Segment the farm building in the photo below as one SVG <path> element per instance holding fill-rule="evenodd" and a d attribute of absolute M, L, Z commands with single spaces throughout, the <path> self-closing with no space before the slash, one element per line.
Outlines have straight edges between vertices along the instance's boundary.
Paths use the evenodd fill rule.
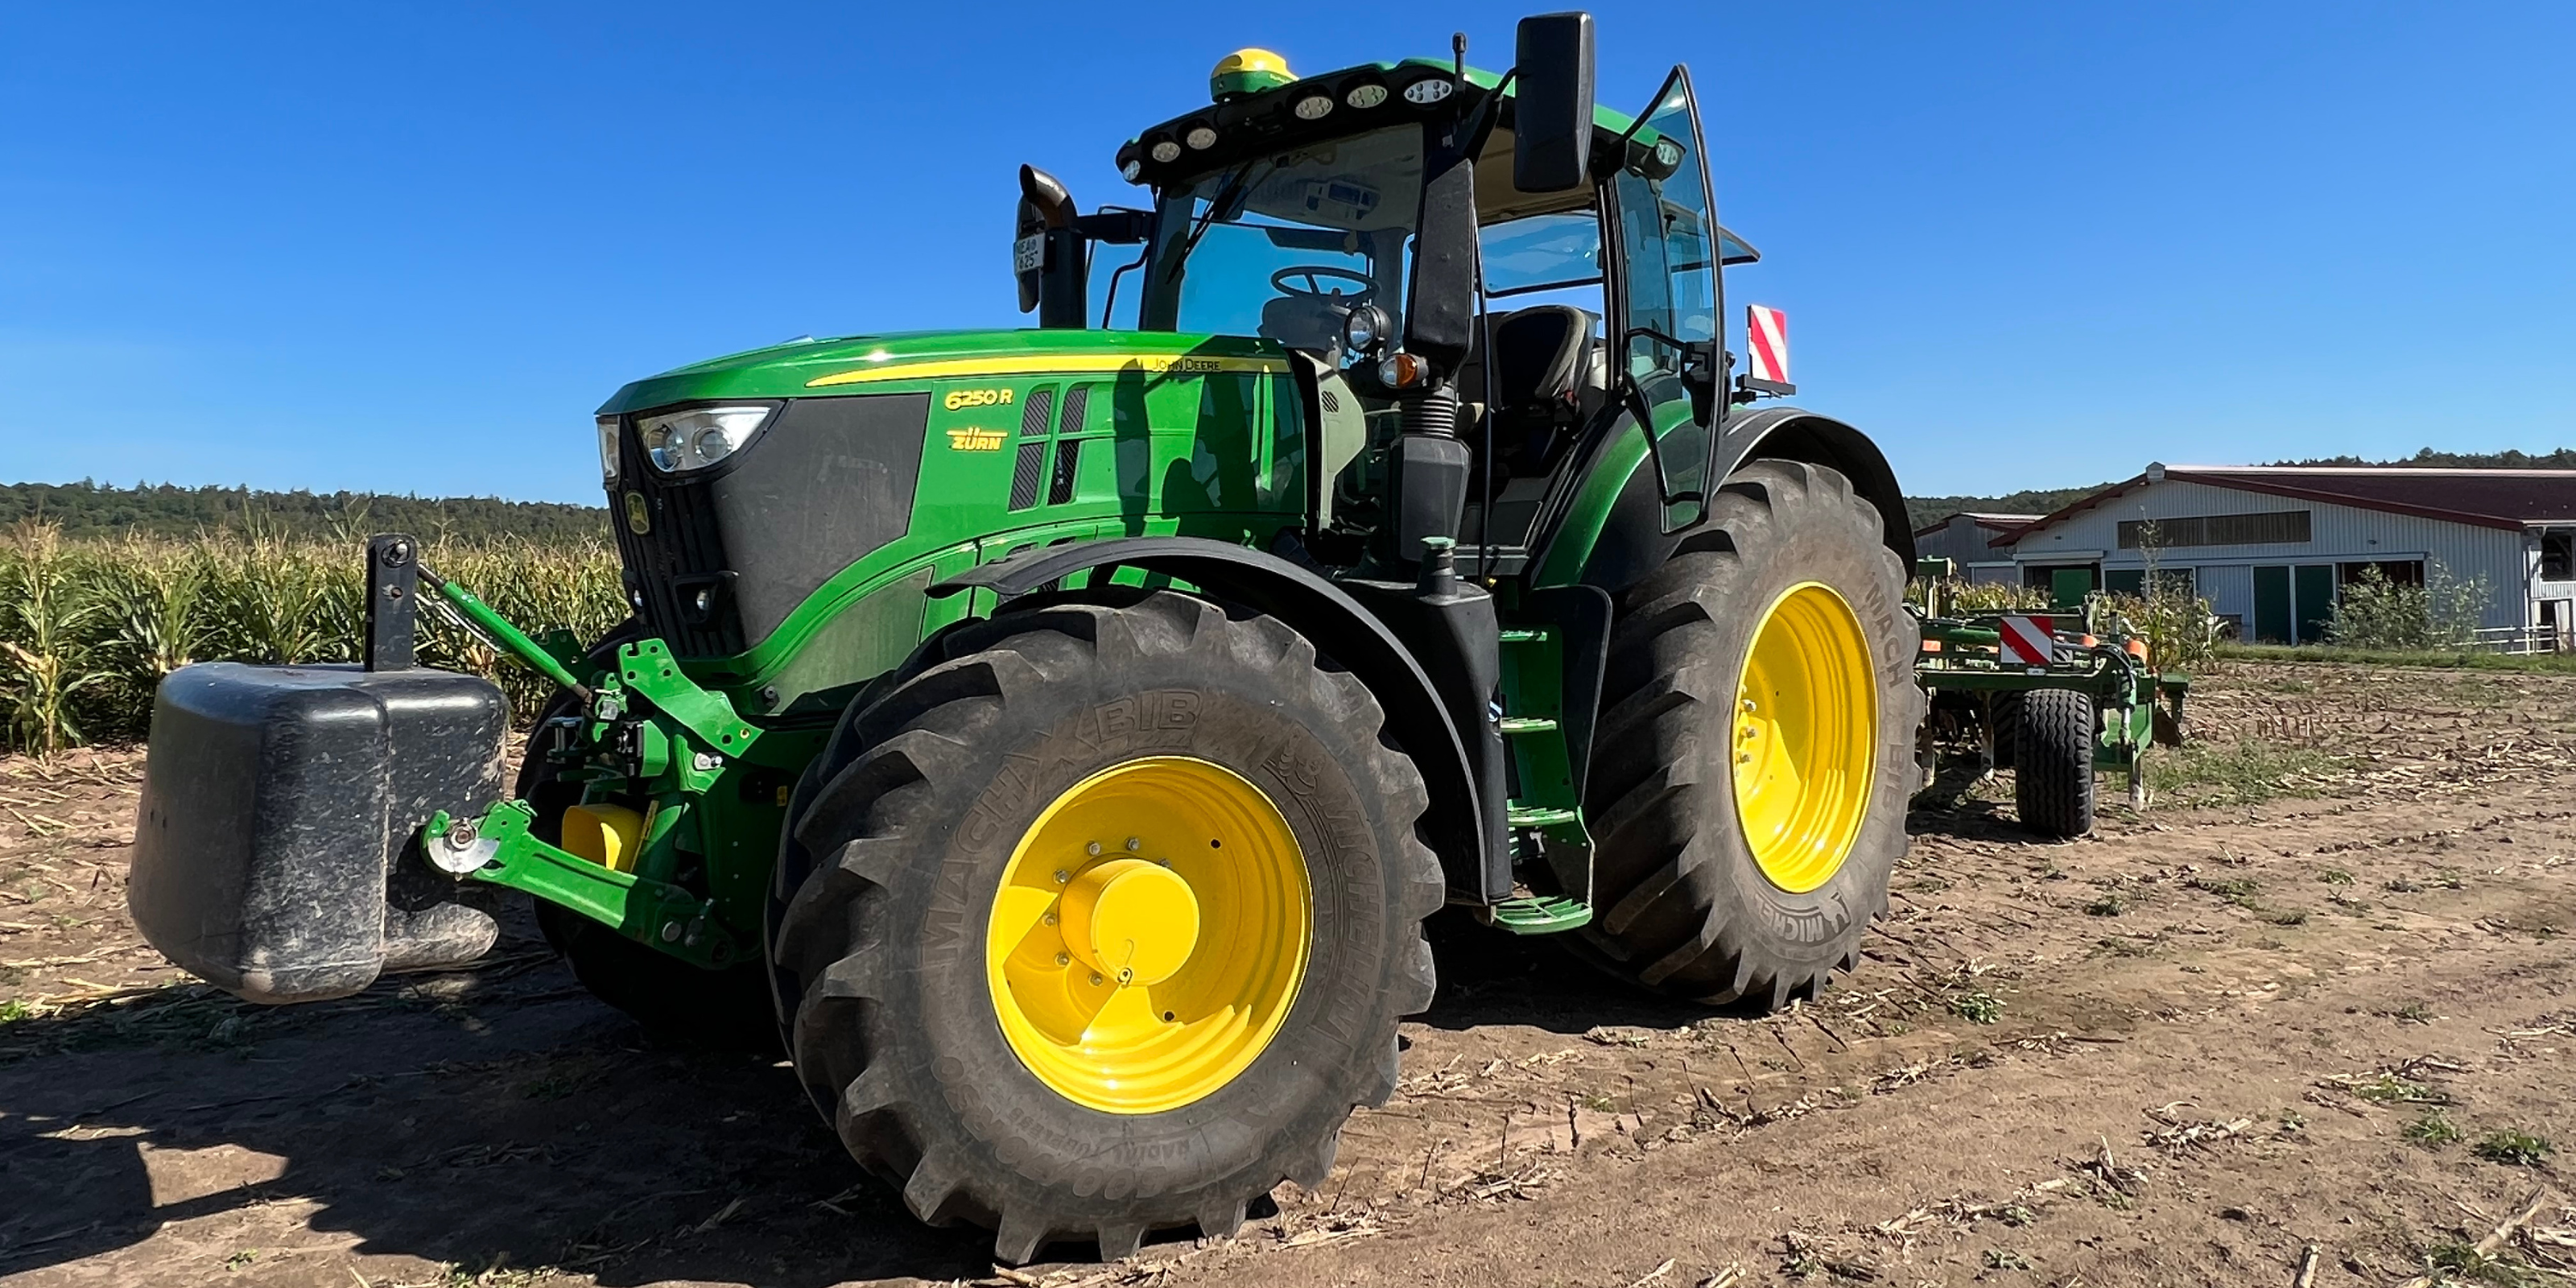
<path fill-rule="evenodd" d="M 2062 598 L 2091 589 L 2136 591 L 2152 565 L 2157 576 L 2187 584 L 2246 640 L 2294 643 L 2320 642 L 2341 587 L 2374 564 L 2392 581 L 2419 585 L 2429 576 L 2485 584 L 2482 628 L 2498 634 L 2525 632 L 2563 643 L 2576 633 L 2576 471 L 2420 468 L 2169 466 L 2159 464 L 1994 540 L 1991 563 L 2010 562 L 2010 572 L 1979 577 L 2054 588 Z"/>
<path fill-rule="evenodd" d="M 2035 514 L 2011 514 L 1984 512 L 1958 512 L 1914 532 L 1918 558 L 1950 558 L 1964 575 L 1972 580 L 2013 580 L 2018 578 L 2009 551 L 1995 549 L 1996 540 L 2015 534 L 2043 516 Z"/>

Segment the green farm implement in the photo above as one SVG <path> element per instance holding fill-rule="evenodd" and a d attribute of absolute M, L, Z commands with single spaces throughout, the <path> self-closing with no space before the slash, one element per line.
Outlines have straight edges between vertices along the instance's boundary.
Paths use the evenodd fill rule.
<path fill-rule="evenodd" d="M 2048 836 L 2074 837 L 2092 830 L 2098 770 L 2124 774 L 2131 808 L 2144 808 L 2143 760 L 2151 743 L 2180 743 L 2187 676 L 2155 672 L 2145 643 L 2098 603 L 2071 614 L 1989 613 L 1943 616 L 1936 577 L 1932 614 L 1923 618 L 1916 676 L 1929 696 L 1929 717 L 1922 732 L 1927 759 L 1943 748 L 1974 749 L 1981 775 L 1998 768 L 2014 771 L 2017 814 L 2026 827 Z"/>
<path fill-rule="evenodd" d="M 1211 102 L 1138 132 L 1115 156 L 1143 205 L 1082 211 L 1053 177 L 1023 168 L 1013 268 L 1031 330 L 880 333 L 795 341 L 636 380 L 597 410 L 595 434 L 633 619 L 602 639 L 528 638 L 390 535 L 373 540 L 364 666 L 191 666 L 163 684 L 155 715 L 130 900 L 140 926 L 177 963 L 244 996 L 279 1003 L 348 995 L 388 971 L 454 966 L 494 941 L 488 897 L 518 891 L 588 988 L 656 1030 L 780 1049 L 852 1155 L 926 1221 L 986 1225 L 1010 1261 L 1069 1240 L 1121 1257 L 1155 1229 L 1226 1234 L 1282 1178 L 1319 1184 L 1352 1107 L 1381 1104 L 1397 1084 L 1397 1021 L 1434 997 L 1424 920 L 1447 905 L 1504 933 L 1553 933 L 1603 971 L 1690 1000 L 1785 1005 L 1854 966 L 1901 849 L 1923 694 L 1903 591 L 1912 551 L 1897 483 L 1877 447 L 1852 426 L 1789 407 L 1779 315 L 1760 309 L 1743 376 L 1725 337 L 1722 268 L 1758 257 L 1717 223 L 1691 79 L 1677 66 L 1635 118 L 1594 104 L 1591 19 L 1563 13 L 1523 21 L 1513 70 L 1494 76 L 1451 55 L 1300 76 L 1258 49 L 1218 64 Z M 426 604 L 556 682 L 514 783 L 503 783 L 506 704 L 485 681 L 413 665 L 412 624 Z"/>

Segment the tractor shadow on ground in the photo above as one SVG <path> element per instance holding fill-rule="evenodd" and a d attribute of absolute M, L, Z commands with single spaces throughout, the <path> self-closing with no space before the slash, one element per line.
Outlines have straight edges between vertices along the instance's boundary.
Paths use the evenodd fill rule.
<path fill-rule="evenodd" d="M 1448 909 L 1426 923 L 1440 982 L 1431 1009 L 1415 1019 L 1438 1029 L 1463 1030 L 1496 1025 L 1532 1026 L 1553 1033 L 1580 1035 L 1601 1025 L 1673 1029 L 1714 1017 L 1752 1017 L 1761 1009 L 1744 1005 L 1717 1007 L 1675 1000 L 1613 978 L 1578 958 L 1557 936 L 1519 936 L 1478 924 L 1460 910 Z"/>
<path fill-rule="evenodd" d="M 1912 798 L 1907 820 L 1908 835 L 1937 835 L 1960 840 L 2026 843 L 2036 839 L 2007 808 L 1995 801 L 1974 796 L 1975 789 L 1988 780 L 1975 754 L 1944 754 L 1934 781 Z"/>
<path fill-rule="evenodd" d="M 520 936 L 495 955 L 504 964 L 465 975 L 386 981 L 355 999 L 290 1008 L 255 1008 L 201 988 L 171 989 L 169 1000 L 11 1024 L 0 1053 L 0 1225 L 0 1280 L 98 1258 L 70 1273 L 120 1282 L 203 1282 L 252 1266 L 299 1281 L 344 1282 L 343 1256 L 414 1255 L 463 1270 L 559 1268 L 622 1286 L 673 1279 L 792 1287 L 907 1275 L 941 1282 L 990 1274 L 989 1233 L 922 1228 L 890 1188 L 858 1172 L 776 1058 L 661 1045 L 579 990 L 566 967 Z M 135 1249 L 170 1224 L 195 1220 L 186 1234 Z"/>

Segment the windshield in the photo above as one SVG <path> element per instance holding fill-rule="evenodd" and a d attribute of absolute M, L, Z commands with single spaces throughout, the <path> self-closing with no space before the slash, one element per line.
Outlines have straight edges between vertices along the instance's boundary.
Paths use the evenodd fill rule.
<path fill-rule="evenodd" d="M 1343 316 L 1359 302 L 1374 302 L 1399 329 L 1408 247 L 1418 209 L 1422 167 L 1422 131 L 1407 124 L 1255 160 L 1163 192 L 1154 242 L 1145 257 L 1139 325 L 1144 329 L 1263 336 L 1300 349 L 1338 350 Z"/>

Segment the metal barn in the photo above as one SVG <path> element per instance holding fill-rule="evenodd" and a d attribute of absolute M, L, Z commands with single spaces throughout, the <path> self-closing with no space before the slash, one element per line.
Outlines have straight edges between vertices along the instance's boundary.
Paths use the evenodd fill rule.
<path fill-rule="evenodd" d="M 2043 516 L 2035 514 L 2012 514 L 1985 512 L 1958 512 L 1917 530 L 1914 535 L 1918 558 L 1949 558 L 1957 564 L 1961 575 L 1973 581 L 2012 581 L 2018 578 L 2009 549 L 1996 549 L 1997 540 L 2014 535 Z"/>
<path fill-rule="evenodd" d="M 2136 591 L 2151 575 L 2182 583 L 2209 602 L 2243 640 L 2319 643 L 2341 587 L 2373 565 L 2393 581 L 2419 583 L 2432 576 L 2485 583 L 2484 629 L 2501 634 L 2521 632 L 2563 645 L 2576 631 L 2576 567 L 2571 567 L 2571 542 L 2576 542 L 2576 471 L 2403 468 L 2168 466 L 2157 463 L 2135 478 L 2104 489 L 1994 541 L 1995 558 L 2008 558 L 2024 584 L 2051 587 L 2065 600 L 2092 589 Z"/>

